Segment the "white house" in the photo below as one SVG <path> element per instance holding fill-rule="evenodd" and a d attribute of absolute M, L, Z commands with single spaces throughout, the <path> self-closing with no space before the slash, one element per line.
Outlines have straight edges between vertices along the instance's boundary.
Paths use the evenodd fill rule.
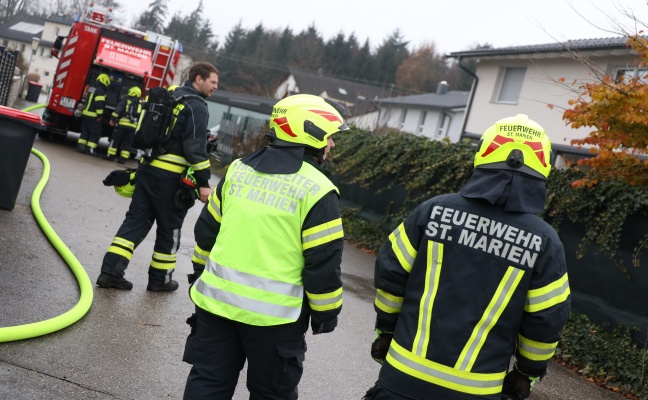
<path fill-rule="evenodd" d="M 648 70 L 638 71 L 634 63 L 638 54 L 627 47 L 625 37 L 576 40 L 559 43 L 463 51 L 450 53 L 447 57 L 456 58 L 461 62 L 467 59 L 478 59 L 478 65 L 465 117 L 463 132 L 464 137 L 477 138 L 498 119 L 515 115 L 519 113 L 525 114 L 542 125 L 548 134 L 557 153 L 574 157 L 583 152 L 570 145 L 571 139 L 584 138 L 590 133 L 590 128 L 572 129 L 562 118 L 564 110 L 570 107 L 568 101 L 577 98 L 575 89 L 584 82 L 593 82 L 594 78 L 590 69 L 575 57 L 574 53 L 584 56 L 608 74 L 618 77 L 640 73 L 645 74 Z M 560 78 L 564 78 L 564 84 L 560 83 Z"/>
<path fill-rule="evenodd" d="M 451 142 L 458 142 L 461 138 L 463 119 L 468 99 L 469 92 L 459 91 L 447 91 L 448 86 L 446 82 L 440 82 L 436 93 L 432 93 L 381 99 L 374 102 L 379 106 L 379 113 L 375 128 L 388 127 L 437 140 L 448 137 Z"/>
<path fill-rule="evenodd" d="M 51 47 L 57 36 L 67 36 L 71 28 L 72 21 L 65 17 L 59 16 L 53 16 L 47 19 L 21 15 L 0 26 L 0 42 L 9 50 L 20 51 L 25 67 L 29 67 L 29 71 L 21 71 L 25 77 L 28 73 L 37 73 L 40 77 L 39 83 L 43 85 L 43 91 L 47 92 L 51 86 L 59 59 L 51 56 Z M 34 50 L 33 45 L 37 45 Z"/>

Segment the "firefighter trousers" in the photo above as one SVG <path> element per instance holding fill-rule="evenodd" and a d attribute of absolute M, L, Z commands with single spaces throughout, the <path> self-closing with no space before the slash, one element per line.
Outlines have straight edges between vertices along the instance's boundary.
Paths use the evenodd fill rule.
<path fill-rule="evenodd" d="M 119 277 L 123 277 L 129 262 L 136 247 L 142 242 L 149 232 L 154 222 L 157 226 L 154 250 L 149 267 L 149 282 L 169 283 L 176 264 L 176 255 L 180 245 L 182 225 L 188 210 L 178 210 L 174 204 L 174 197 L 180 186 L 180 174 L 172 174 L 144 164 L 140 164 L 135 177 L 136 183 L 131 203 L 124 220 L 103 259 L 101 271 Z"/>
<path fill-rule="evenodd" d="M 240 373 L 247 359 L 247 385 L 251 400 L 294 400 L 298 398 L 297 387 L 302 375 L 306 348 L 305 335 L 308 325 L 308 313 L 303 311 L 300 319 L 292 323 L 275 326 L 254 326 L 219 317 L 196 306 L 196 312 L 187 321 L 192 329 L 186 343 L 183 361 L 193 364 L 187 379 L 184 395 L 184 400 L 218 399 L 222 400 L 231 399 L 234 393 Z"/>
<path fill-rule="evenodd" d="M 132 144 L 135 132 L 135 128 L 119 125 L 118 125 L 113 132 L 109 147 L 107 151 L 107 155 L 112 156 L 118 156 L 123 159 L 128 159 L 130 155 Z"/>
<path fill-rule="evenodd" d="M 98 143 L 101 137 L 102 129 L 102 123 L 97 119 L 100 117 L 83 116 L 81 126 L 81 133 L 77 143 L 81 146 L 86 146 L 92 149 L 96 149 Z"/>

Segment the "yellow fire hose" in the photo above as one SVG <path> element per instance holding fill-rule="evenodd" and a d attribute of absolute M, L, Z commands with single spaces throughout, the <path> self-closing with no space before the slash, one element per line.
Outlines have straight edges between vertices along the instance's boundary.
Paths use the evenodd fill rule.
<path fill-rule="evenodd" d="M 39 203 L 40 196 L 49 178 L 50 170 L 49 162 L 45 155 L 32 147 L 32 153 L 40 158 L 43 164 L 43 174 L 34 191 L 31 198 L 31 205 L 34 216 L 43 232 L 73 272 L 78 282 L 80 290 L 80 298 L 76 305 L 65 313 L 50 319 L 23 325 L 0 328 L 0 342 L 8 342 L 32 338 L 48 334 L 66 328 L 81 319 L 90 309 L 93 299 L 93 287 L 88 275 L 78 260 L 57 235 L 45 218 Z M 27 112 L 44 107 L 43 103 L 23 109 Z"/>

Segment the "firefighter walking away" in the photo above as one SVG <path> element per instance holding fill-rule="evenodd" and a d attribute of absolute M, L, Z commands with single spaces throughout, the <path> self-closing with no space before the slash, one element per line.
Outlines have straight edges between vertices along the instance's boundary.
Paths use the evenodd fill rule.
<path fill-rule="evenodd" d="M 563 245 L 554 229 L 535 214 L 543 213 L 546 194 L 545 183 L 551 168 L 551 144 L 543 128 L 524 114 L 498 121 L 483 133 L 474 158 L 474 173 L 458 193 L 436 196 L 420 204 L 389 236 L 377 255 L 374 281 L 375 285 L 376 337 L 371 346 L 371 356 L 382 365 L 377 382 L 365 395 L 367 400 L 432 399 L 454 400 L 501 399 L 522 400 L 528 398 L 534 385 L 544 376 L 570 312 L 570 293 Z"/>
<path fill-rule="evenodd" d="M 196 245 L 193 259 L 194 273 L 188 278 L 194 282 L 190 289 L 190 296 L 195 305 L 195 313 L 188 321 L 191 327 L 183 359 L 192 365 L 185 388 L 184 399 L 232 399 L 240 372 L 247 360 L 247 385 L 251 399 L 298 399 L 297 387 L 302 375 L 306 347 L 305 336 L 309 326 L 315 335 L 334 331 L 342 305 L 341 259 L 343 248 L 343 233 L 338 190 L 326 175 L 326 153 L 335 145 L 331 135 L 348 129 L 343 117 L 345 111 L 341 105 L 313 95 L 294 95 L 280 101 L 274 106 L 267 136 L 271 144 L 248 156 L 234 161 L 205 206 L 195 226 Z"/>

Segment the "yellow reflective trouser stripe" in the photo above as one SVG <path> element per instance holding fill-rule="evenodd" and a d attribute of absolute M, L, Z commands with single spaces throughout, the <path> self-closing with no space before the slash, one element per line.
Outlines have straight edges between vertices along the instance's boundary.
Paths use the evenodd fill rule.
<path fill-rule="evenodd" d="M 480 320 L 474 328 L 470 337 L 459 357 L 455 365 L 455 368 L 466 371 L 471 371 L 477 357 L 487 338 L 489 333 L 509 303 L 524 274 L 524 270 L 509 266 L 489 304 L 483 314 Z"/>
<path fill-rule="evenodd" d="M 217 195 L 217 191 L 213 190 L 211 195 L 210 196 L 208 204 L 208 210 L 214 219 L 219 223 L 221 223 L 222 218 L 220 206 L 220 200 Z"/>
<path fill-rule="evenodd" d="M 114 237 L 114 238 L 108 250 L 110 252 L 124 257 L 129 260 L 132 258 L 133 252 L 135 247 L 134 243 L 125 239 L 118 237 Z"/>
<path fill-rule="evenodd" d="M 303 301 L 303 286 L 275 280 L 254 275 L 223 266 L 215 262 L 210 258 L 200 279 L 195 286 L 196 290 L 204 296 L 238 309 L 273 317 L 296 321 L 300 315 Z M 240 316 L 240 312 L 232 311 Z"/>
<path fill-rule="evenodd" d="M 84 110 L 82 113 L 82 115 L 92 117 L 97 117 L 97 113 L 96 112 L 88 111 Z"/>
<path fill-rule="evenodd" d="M 343 230 L 341 217 L 339 218 L 308 229 L 307 229 L 302 232 L 302 248 L 305 250 L 327 243 L 334 241 L 334 240 L 343 238 Z"/>
<path fill-rule="evenodd" d="M 384 312 L 393 314 L 396 313 L 400 313 L 402 308 L 403 302 L 403 297 L 393 295 L 387 292 L 377 288 L 376 293 L 374 305 Z"/>
<path fill-rule="evenodd" d="M 525 311 L 530 312 L 536 312 L 544 310 L 562 302 L 566 301 L 570 294 L 570 290 L 567 272 L 561 278 L 542 288 L 534 289 L 528 291 L 527 300 Z"/>
<path fill-rule="evenodd" d="M 340 288 L 334 292 L 319 294 L 315 294 L 308 292 L 306 292 L 308 300 L 310 307 L 313 311 L 326 311 L 336 309 L 342 307 L 342 288 Z"/>
<path fill-rule="evenodd" d="M 85 144 L 83 145 L 87 144 L 87 140 L 85 139 L 79 138 L 77 143 L 80 144 Z"/>
<path fill-rule="evenodd" d="M 402 267 L 404 269 L 408 272 L 410 272 L 417 254 L 417 250 L 413 248 L 405 231 L 404 225 L 402 222 L 388 237 L 392 244 L 392 248 Z"/>
<path fill-rule="evenodd" d="M 437 293 L 438 285 L 443 259 L 444 244 L 435 242 L 428 241 L 426 261 L 427 266 L 425 287 L 420 302 L 419 316 L 417 333 L 414 339 L 413 348 L 413 352 L 420 357 L 426 357 L 430 336 L 429 328 L 431 324 L 433 305 Z"/>
<path fill-rule="evenodd" d="M 558 342 L 548 343 L 534 341 L 524 337 L 522 335 L 518 335 L 518 339 L 519 343 L 518 350 L 520 354 L 529 359 L 535 361 L 545 361 L 550 359 L 554 355 Z"/>
<path fill-rule="evenodd" d="M 201 265 L 206 265 L 208 258 L 209 258 L 210 250 L 205 250 L 201 249 L 197 244 L 194 249 L 194 252 L 192 258 L 192 262 L 194 262 Z"/>
<path fill-rule="evenodd" d="M 196 164 L 191 164 L 191 165 L 194 170 L 194 171 L 198 171 L 202 170 L 209 169 L 210 165 L 210 161 L 208 159 L 204 161 Z"/>
<path fill-rule="evenodd" d="M 152 258 L 150 266 L 157 269 L 170 270 L 175 268 L 176 264 L 177 254 L 167 254 L 156 252 L 154 252 Z"/>
<path fill-rule="evenodd" d="M 424 381 L 456 391 L 476 395 L 491 395 L 500 393 L 506 371 L 495 373 L 476 373 L 458 370 L 453 368 L 424 358 L 416 355 L 408 351 L 402 347 L 394 340 L 392 340 L 386 359 L 389 364 L 404 373 Z"/>

